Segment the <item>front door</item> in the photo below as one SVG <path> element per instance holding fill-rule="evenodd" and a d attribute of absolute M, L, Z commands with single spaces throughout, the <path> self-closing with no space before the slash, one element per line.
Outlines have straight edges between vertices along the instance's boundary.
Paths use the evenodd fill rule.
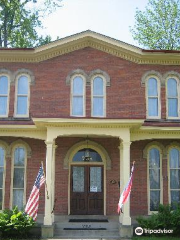
<path fill-rule="evenodd" d="M 104 203 L 103 194 L 103 166 L 81 165 L 76 166 L 72 165 L 71 168 L 71 205 L 70 210 L 71 208 L 71 214 L 78 215 L 78 214 L 83 215 L 98 215 L 103 214 Z"/>

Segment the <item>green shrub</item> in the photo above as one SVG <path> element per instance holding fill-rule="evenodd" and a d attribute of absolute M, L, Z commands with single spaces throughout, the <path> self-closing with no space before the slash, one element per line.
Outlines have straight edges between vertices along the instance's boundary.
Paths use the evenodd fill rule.
<path fill-rule="evenodd" d="M 145 218 L 141 216 L 136 219 L 141 227 L 147 229 L 157 230 L 160 229 L 173 230 L 173 235 L 176 236 L 180 236 L 180 204 L 178 205 L 177 206 L 173 211 L 170 205 L 164 205 L 160 204 L 159 206 L 158 212 L 157 214 L 153 214 L 150 216 L 151 217 Z M 165 233 L 161 233 L 163 234 L 157 234 L 157 236 L 164 235 L 168 235 Z"/>
<path fill-rule="evenodd" d="M 19 211 L 17 207 L 14 207 L 13 210 L 9 210 L 7 209 L 0 213 L 0 231 L 2 235 L 2 237 L 26 237 L 30 229 L 33 227 L 35 223 L 33 219 L 22 211 Z"/>

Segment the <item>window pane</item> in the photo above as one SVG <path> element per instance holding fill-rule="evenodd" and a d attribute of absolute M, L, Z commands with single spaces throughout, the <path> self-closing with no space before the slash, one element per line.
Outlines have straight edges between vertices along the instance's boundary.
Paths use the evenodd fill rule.
<path fill-rule="evenodd" d="M 159 150 L 155 148 L 152 148 L 149 152 L 149 168 L 160 168 L 160 157 Z"/>
<path fill-rule="evenodd" d="M 148 96 L 158 96 L 157 85 L 157 80 L 154 78 L 150 78 L 148 81 Z"/>
<path fill-rule="evenodd" d="M 23 198 L 24 190 L 19 190 L 15 189 L 17 190 L 13 190 L 13 206 L 18 206 L 18 209 L 22 210 L 23 208 Z"/>
<path fill-rule="evenodd" d="M 0 168 L 0 188 L 3 188 L 3 174 L 4 170 L 1 166 Z"/>
<path fill-rule="evenodd" d="M 22 97 L 19 96 L 17 99 L 17 114 L 24 115 L 28 114 L 27 113 L 27 99 L 29 98 L 22 96 L 24 97 L 20 96 Z"/>
<path fill-rule="evenodd" d="M 101 167 L 90 167 L 90 192 L 102 192 L 102 183 L 101 181 L 102 169 Z"/>
<path fill-rule="evenodd" d="M 13 185 L 14 188 L 24 188 L 24 169 L 22 168 L 14 168 L 14 172 Z"/>
<path fill-rule="evenodd" d="M 83 97 L 73 97 L 72 110 L 72 114 L 78 116 L 83 116 Z"/>
<path fill-rule="evenodd" d="M 171 191 L 171 204 L 174 210 L 177 206 L 177 203 L 180 203 L 180 191 Z"/>
<path fill-rule="evenodd" d="M 15 155 L 14 162 L 14 166 L 24 166 L 25 156 L 25 152 L 24 148 L 21 148 L 19 147 L 15 149 Z"/>
<path fill-rule="evenodd" d="M 176 97 L 177 95 L 177 81 L 175 79 L 171 78 L 170 78 L 167 83 L 168 91 L 168 97 Z"/>
<path fill-rule="evenodd" d="M 178 99 L 168 99 L 168 116 L 171 117 L 178 117 Z"/>
<path fill-rule="evenodd" d="M 0 166 L 4 166 L 4 150 L 1 146 L 0 149 Z"/>
<path fill-rule="evenodd" d="M 0 189 L 0 211 L 2 209 L 2 205 L 3 197 L 2 193 L 3 193 L 2 189 Z"/>
<path fill-rule="evenodd" d="M 25 76 L 21 76 L 18 80 L 18 94 L 28 94 L 28 78 Z"/>
<path fill-rule="evenodd" d="M 3 94 L 8 94 L 8 78 L 5 76 L 1 76 L 0 79 L 0 95 Z"/>
<path fill-rule="evenodd" d="M 101 97 L 94 97 L 93 100 L 93 116 L 104 116 L 103 107 L 103 98 Z"/>
<path fill-rule="evenodd" d="M 150 189 L 160 189 L 160 169 L 154 168 L 156 169 L 150 169 L 149 172 Z"/>
<path fill-rule="evenodd" d="M 75 77 L 73 80 L 73 95 L 83 95 L 83 79 L 80 77 Z"/>
<path fill-rule="evenodd" d="M 180 189 L 180 170 L 172 170 L 171 168 L 170 173 L 170 188 L 173 189 Z"/>
<path fill-rule="evenodd" d="M 180 168 L 180 163 L 179 154 L 179 150 L 174 148 L 172 149 L 171 150 L 169 154 L 170 158 L 170 168 Z"/>
<path fill-rule="evenodd" d="M 160 203 L 160 191 L 150 191 L 150 211 L 157 211 Z"/>
<path fill-rule="evenodd" d="M 156 98 L 149 98 L 148 101 L 148 116 L 158 116 L 158 99 Z"/>
<path fill-rule="evenodd" d="M 96 77 L 93 82 L 93 95 L 101 95 L 102 97 L 103 93 L 103 79 L 99 77 Z"/>
<path fill-rule="evenodd" d="M 4 96 L 0 96 L 0 115 L 6 115 L 7 113 L 7 97 Z"/>
<path fill-rule="evenodd" d="M 99 152 L 98 154 L 95 150 L 91 149 L 88 148 L 88 150 L 90 157 L 92 160 L 89 161 L 94 162 L 102 162 L 101 155 L 100 157 Z M 82 162 L 84 161 L 83 158 L 85 155 L 85 151 L 86 153 L 87 147 L 86 149 L 82 149 L 80 150 L 74 155 L 73 160 L 73 161 L 78 162 Z"/>
<path fill-rule="evenodd" d="M 73 167 L 73 192 L 84 192 L 84 167 Z"/>

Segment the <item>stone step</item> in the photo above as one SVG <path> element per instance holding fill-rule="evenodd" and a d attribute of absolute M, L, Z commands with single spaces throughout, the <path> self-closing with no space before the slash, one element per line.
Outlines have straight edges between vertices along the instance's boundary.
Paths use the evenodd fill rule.
<path fill-rule="evenodd" d="M 54 236 L 54 238 L 64 238 L 79 239 L 77 238 L 83 239 L 81 238 L 88 239 L 106 238 L 109 239 L 119 239 L 119 231 L 101 230 L 63 230 L 55 229 Z"/>
<path fill-rule="evenodd" d="M 119 223 L 117 222 L 77 222 L 79 223 L 73 222 L 58 222 L 56 223 L 55 224 L 55 228 L 63 229 L 66 228 L 87 228 L 85 229 L 90 228 L 101 228 L 114 229 L 118 229 L 119 225 Z"/>

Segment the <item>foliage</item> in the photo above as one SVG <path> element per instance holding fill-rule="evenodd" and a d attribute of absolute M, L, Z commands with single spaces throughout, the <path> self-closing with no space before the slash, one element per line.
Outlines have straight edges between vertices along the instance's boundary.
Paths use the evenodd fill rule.
<path fill-rule="evenodd" d="M 32 47 L 43 44 L 43 43 L 51 40 L 50 36 L 43 37 L 38 35 L 38 29 L 43 28 L 42 24 L 41 19 L 49 14 L 53 11 L 58 7 L 60 7 L 60 2 L 63 0 L 0 0 L 0 47 Z"/>
<path fill-rule="evenodd" d="M 144 11 L 136 9 L 135 19 L 135 23 L 134 28 L 130 27 L 130 30 L 134 39 L 143 47 L 150 49 L 158 49 L 163 50 L 161 49 L 171 50 L 175 49 L 176 50 L 180 49 L 180 0 L 149 0 L 148 4 Z"/>
<path fill-rule="evenodd" d="M 180 236 L 180 203 L 173 211 L 172 208 L 170 205 L 164 205 L 160 204 L 159 206 L 158 213 L 156 214 L 152 214 L 149 218 L 145 218 L 141 216 L 137 218 L 138 224 L 139 222 L 140 227 L 147 229 L 153 229 L 151 230 L 160 229 L 173 230 L 173 235 L 178 236 Z M 160 236 L 160 234 L 157 235 Z"/>
<path fill-rule="evenodd" d="M 23 237 L 27 236 L 29 230 L 33 227 L 35 223 L 33 219 L 32 218 L 21 211 L 19 211 L 17 207 L 14 207 L 13 210 L 9 210 L 7 209 L 2 211 L 4 212 L 0 213 L 0 231 L 2 235 L 2 237 L 13 237 L 13 236 Z"/>

